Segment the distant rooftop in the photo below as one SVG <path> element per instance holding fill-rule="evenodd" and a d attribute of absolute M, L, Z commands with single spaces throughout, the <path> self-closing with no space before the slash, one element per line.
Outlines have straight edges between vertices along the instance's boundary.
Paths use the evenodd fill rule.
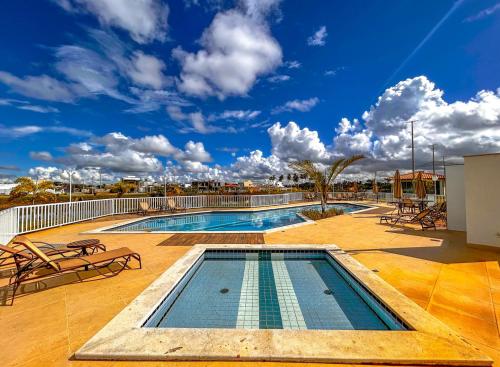
<path fill-rule="evenodd" d="M 422 174 L 422 179 L 425 180 L 432 180 L 433 173 L 431 172 L 420 171 L 416 171 L 415 174 L 415 178 L 416 178 L 419 172 L 423 173 Z M 412 172 L 409 173 L 401 175 L 401 180 L 414 180 Z M 440 181 L 445 179 L 445 175 L 436 173 L 436 175 Z"/>

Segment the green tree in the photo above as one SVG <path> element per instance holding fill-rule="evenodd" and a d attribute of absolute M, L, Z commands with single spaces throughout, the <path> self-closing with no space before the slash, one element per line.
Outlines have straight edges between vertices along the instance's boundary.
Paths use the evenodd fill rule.
<path fill-rule="evenodd" d="M 35 181 L 29 177 L 20 177 L 16 179 L 17 186 L 14 187 L 10 194 L 10 199 L 19 199 L 29 197 L 31 196 L 32 204 L 35 204 L 36 202 L 40 202 L 44 203 L 49 201 L 54 198 L 54 194 L 48 190 L 54 190 L 54 186 L 53 182 L 46 180 Z"/>
<path fill-rule="evenodd" d="M 355 155 L 349 158 L 343 158 L 333 161 L 329 167 L 324 171 L 319 167 L 309 160 L 298 161 L 290 163 L 290 167 L 301 174 L 307 175 L 313 182 L 315 187 L 315 191 L 320 193 L 322 214 L 326 211 L 327 196 L 332 183 L 338 175 L 344 171 L 348 167 L 357 161 L 365 157 L 362 155 Z"/>
<path fill-rule="evenodd" d="M 134 185 L 126 183 L 122 181 L 119 181 L 112 185 L 111 189 L 110 191 L 118 194 L 118 197 L 120 197 L 129 192 L 134 188 Z"/>
<path fill-rule="evenodd" d="M 282 182 L 284 178 L 284 175 L 280 175 L 278 179 L 279 182 Z"/>

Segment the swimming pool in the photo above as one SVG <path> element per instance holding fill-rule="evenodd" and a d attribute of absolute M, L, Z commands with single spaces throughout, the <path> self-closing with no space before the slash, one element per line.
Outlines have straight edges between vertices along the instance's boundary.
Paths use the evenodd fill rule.
<path fill-rule="evenodd" d="M 405 330 L 406 326 L 378 303 L 374 297 L 366 290 L 331 257 L 324 251 L 295 251 L 291 250 L 275 251 L 267 250 L 253 251 L 215 250 L 205 252 L 203 257 L 193 267 L 182 282 L 166 297 L 143 326 L 151 328 L 232 328 L 255 329 L 311 329 L 334 330 Z"/>
<path fill-rule="evenodd" d="M 214 211 L 208 212 L 166 216 L 160 216 L 152 217 L 105 229 L 106 231 L 121 232 L 260 232 L 307 222 L 307 219 L 299 214 L 305 209 L 320 209 L 320 205 L 308 205 L 306 206 L 297 206 L 288 208 L 253 211 Z M 341 209 L 346 213 L 355 212 L 369 208 L 368 206 L 346 203 L 338 203 L 334 204 L 328 204 L 329 209 L 334 208 Z"/>
<path fill-rule="evenodd" d="M 335 245 L 281 244 L 249 245 L 239 244 L 194 245 L 182 258 L 180 258 L 75 353 L 77 360 L 187 360 L 268 361 L 398 365 L 430 365 L 491 366 L 491 360 L 480 353 L 457 334 Z"/>

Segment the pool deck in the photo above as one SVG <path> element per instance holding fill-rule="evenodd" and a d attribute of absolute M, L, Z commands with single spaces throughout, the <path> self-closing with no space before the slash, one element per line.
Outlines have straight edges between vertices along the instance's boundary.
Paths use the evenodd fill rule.
<path fill-rule="evenodd" d="M 500 252 L 466 246 L 464 233 L 444 230 L 423 232 L 415 227 L 404 228 L 378 224 L 377 215 L 366 213 L 340 216 L 319 221 L 307 226 L 293 228 L 264 235 L 265 243 L 272 244 L 327 244 L 334 243 L 423 308 L 453 329 L 494 360 L 496 364 L 500 362 L 500 340 L 498 319 L 500 315 Z M 0 360 L 2 366 L 162 366 L 166 362 L 114 362 L 76 361 L 71 357 L 79 348 L 178 259 L 193 246 L 158 245 L 173 236 L 170 234 L 80 234 L 87 231 L 122 222 L 123 219 L 103 218 L 97 221 L 75 224 L 30 234 L 29 238 L 51 242 L 63 242 L 86 238 L 98 238 L 110 248 L 126 246 L 142 254 L 143 269 L 125 271 L 113 278 L 74 283 L 75 277 L 67 276 L 43 284 L 44 289 L 17 297 L 14 306 L 1 306 Z M 230 366 L 235 362 L 168 362 L 168 366 Z M 238 362 L 238 366 L 281 365 L 285 363 Z M 1 278 L 0 286 L 5 284 L 5 278 Z M 293 362 L 291 366 L 302 366 Z"/>

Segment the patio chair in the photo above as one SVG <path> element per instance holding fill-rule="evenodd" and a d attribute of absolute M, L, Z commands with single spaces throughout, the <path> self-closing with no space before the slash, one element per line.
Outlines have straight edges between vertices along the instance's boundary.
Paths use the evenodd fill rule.
<path fill-rule="evenodd" d="M 19 250 L 6 246 L 0 245 L 0 250 L 12 254 L 16 263 L 16 273 L 9 279 L 9 286 L 13 286 L 13 291 L 11 305 L 13 304 L 16 293 L 20 285 L 24 283 L 29 283 L 36 280 L 53 278 L 53 277 L 69 273 L 76 273 L 89 270 L 96 271 L 98 275 L 108 278 L 116 275 L 126 268 L 132 258 L 137 260 L 139 264 L 139 268 L 142 268 L 141 258 L 139 254 L 125 247 L 120 248 L 85 256 L 77 257 L 56 258 L 47 255 L 42 251 L 26 237 L 21 236 L 14 239 L 14 243 L 24 246 L 30 253 L 29 255 Z M 109 268 L 109 266 L 116 263 L 121 265 L 118 269 Z"/>
<path fill-rule="evenodd" d="M 167 202 L 168 210 L 169 210 L 173 212 L 185 212 L 186 210 L 186 208 L 181 206 L 178 206 L 173 198 L 167 198 Z"/>
<path fill-rule="evenodd" d="M 106 251 L 106 246 L 95 239 L 90 239 L 88 240 L 80 240 L 71 242 L 64 244 L 56 244 L 39 241 L 30 241 L 34 244 L 44 253 L 48 256 L 75 257 L 85 255 L 90 255 L 102 251 Z M 12 268 L 16 263 L 13 254 L 0 250 L 0 268 Z M 21 245 L 17 244 L 14 244 L 10 247 L 26 255 L 21 257 L 20 261 L 28 259 L 33 260 L 33 255 Z"/>
<path fill-rule="evenodd" d="M 407 210 L 413 214 L 418 207 L 410 198 L 404 198 L 402 202 L 402 208 L 404 212 L 405 208 Z"/>
<path fill-rule="evenodd" d="M 387 223 L 391 223 L 393 226 L 399 223 L 404 224 L 420 224 L 423 230 L 427 229 L 432 228 L 436 230 L 435 222 L 431 214 L 431 209 L 426 209 L 416 214 L 403 213 L 396 215 L 384 215 L 380 217 L 380 224 L 384 221 Z"/>
<path fill-rule="evenodd" d="M 150 203 L 142 201 L 144 202 L 139 202 L 139 211 L 142 215 L 146 215 L 149 213 L 155 213 L 160 211 L 160 209 L 152 208 L 151 209 Z"/>

